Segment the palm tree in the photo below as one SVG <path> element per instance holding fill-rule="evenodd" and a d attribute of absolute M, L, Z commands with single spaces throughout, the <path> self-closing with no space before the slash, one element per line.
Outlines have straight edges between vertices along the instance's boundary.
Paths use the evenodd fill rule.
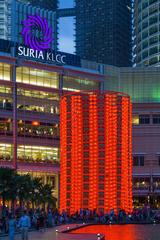
<path fill-rule="evenodd" d="M 32 186 L 32 179 L 30 175 L 28 174 L 26 175 L 18 175 L 17 184 L 17 197 L 19 198 L 20 204 L 21 209 L 22 207 L 22 206 L 24 203 L 24 201 L 28 201 L 30 196 L 29 193 Z"/>
<path fill-rule="evenodd" d="M 3 205 L 4 208 L 6 200 L 10 200 L 11 198 L 11 190 L 13 183 L 13 179 L 15 178 L 16 174 L 16 173 L 13 169 L 5 168 L 0 168 L 0 195 L 2 199 Z"/>
<path fill-rule="evenodd" d="M 52 207 L 56 207 L 56 200 L 57 202 L 56 198 L 53 197 L 53 189 L 51 185 L 47 184 L 43 184 L 41 188 L 40 194 L 39 197 L 39 203 L 43 204 L 44 210 L 47 202 L 48 204 L 54 206 Z"/>
<path fill-rule="evenodd" d="M 48 184 L 43 184 L 42 179 L 37 177 L 33 178 L 29 174 L 25 175 L 20 175 L 13 170 L 8 168 L 0 168 L 0 196 L 2 199 L 4 208 L 6 200 L 11 200 L 11 208 L 13 212 L 14 210 L 14 203 L 17 198 L 19 199 L 21 209 L 24 202 L 30 203 L 28 202 L 31 201 L 33 210 L 35 205 L 37 206 L 43 203 L 44 209 L 47 202 L 51 206 L 56 207 L 56 203 L 57 199 L 53 197 L 52 186 Z"/>
<path fill-rule="evenodd" d="M 40 192 L 42 185 L 42 179 L 37 177 L 33 178 L 32 179 L 31 186 L 29 194 L 30 194 L 30 200 L 32 204 L 32 207 L 34 210 L 35 204 L 37 204 Z"/>

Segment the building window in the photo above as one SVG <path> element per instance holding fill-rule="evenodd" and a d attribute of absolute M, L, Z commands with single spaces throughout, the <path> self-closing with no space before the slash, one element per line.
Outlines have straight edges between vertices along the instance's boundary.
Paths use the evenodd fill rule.
<path fill-rule="evenodd" d="M 11 144 L 1 143 L 0 144 L 0 161 L 11 161 L 13 157 L 12 154 L 13 150 L 13 146 Z"/>
<path fill-rule="evenodd" d="M 134 115 L 132 118 L 132 124 L 135 125 L 139 125 L 139 116 L 138 115 Z"/>
<path fill-rule="evenodd" d="M 43 70 L 31 68 L 23 67 L 18 67 L 16 71 L 16 81 L 19 82 L 27 84 L 35 85 L 40 86 L 52 88 L 58 88 L 59 86 L 59 77 L 58 73 L 54 72 L 51 72 Z"/>
<path fill-rule="evenodd" d="M 153 124 L 160 124 L 160 114 L 156 114 L 154 115 L 153 116 Z"/>
<path fill-rule="evenodd" d="M 133 190 L 149 190 L 150 186 L 150 178 L 145 177 L 147 178 L 135 178 L 137 177 L 133 178 Z"/>
<path fill-rule="evenodd" d="M 139 124 L 150 124 L 150 115 L 139 115 Z"/>
<path fill-rule="evenodd" d="M 29 146 L 19 145 L 17 151 L 18 158 L 17 156 L 18 163 L 19 162 L 37 163 L 57 163 L 59 160 L 59 150 L 60 149 L 56 148 L 41 146 Z"/>
<path fill-rule="evenodd" d="M 137 156 L 133 156 L 133 166 L 144 166 L 144 156 L 140 155 L 135 155 Z"/>
<path fill-rule="evenodd" d="M 9 65 L 4 63 L 0 63 L 0 80 L 5 80 L 10 81 L 11 77 L 10 78 L 11 66 Z"/>

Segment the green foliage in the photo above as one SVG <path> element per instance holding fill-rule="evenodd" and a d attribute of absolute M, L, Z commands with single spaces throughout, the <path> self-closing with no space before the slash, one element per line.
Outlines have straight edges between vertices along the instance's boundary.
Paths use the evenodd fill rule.
<path fill-rule="evenodd" d="M 25 175 L 21 175 L 17 173 L 12 169 L 6 168 L 0 168 L 0 197 L 3 201 L 3 205 L 5 205 L 5 201 L 7 200 L 11 200 L 13 204 L 16 199 L 20 201 L 20 205 L 21 205 L 25 202 L 31 202 L 33 207 L 36 205 L 48 203 L 53 205 L 54 207 L 57 200 L 53 197 L 52 192 L 52 186 L 47 184 L 43 183 L 41 178 L 35 177 L 31 177 L 29 174 Z"/>

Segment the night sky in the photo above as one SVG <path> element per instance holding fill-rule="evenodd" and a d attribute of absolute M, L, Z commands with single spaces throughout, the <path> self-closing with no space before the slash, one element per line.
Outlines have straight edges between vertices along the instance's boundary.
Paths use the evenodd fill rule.
<path fill-rule="evenodd" d="M 72 17 L 68 18 L 61 18 L 61 20 L 59 22 L 59 50 L 62 51 L 70 53 L 74 53 L 75 52 L 74 43 L 74 39 L 73 35 L 75 34 L 74 27 L 73 22 L 74 24 L 74 18 Z M 62 8 L 66 8 L 73 7 L 73 0 L 60 0 L 60 3 L 59 7 Z"/>

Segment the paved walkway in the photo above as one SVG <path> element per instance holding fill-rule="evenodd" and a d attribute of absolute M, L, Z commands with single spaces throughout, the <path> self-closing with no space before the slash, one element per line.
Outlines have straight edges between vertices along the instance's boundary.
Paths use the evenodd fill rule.
<path fill-rule="evenodd" d="M 61 231 L 68 229 L 69 226 L 71 230 L 73 228 L 74 228 L 79 225 L 64 225 L 62 226 L 56 227 L 51 229 L 47 229 L 47 231 L 45 232 L 30 232 L 29 235 L 29 240 L 97 240 L 97 236 L 94 234 L 77 234 L 61 233 Z M 21 236 L 19 234 L 15 236 L 15 240 L 21 240 Z M 0 240 L 8 240 L 8 237 L 2 237 L 4 238 L 0 238 Z M 58 232 L 56 231 L 57 229 L 58 231 Z"/>

